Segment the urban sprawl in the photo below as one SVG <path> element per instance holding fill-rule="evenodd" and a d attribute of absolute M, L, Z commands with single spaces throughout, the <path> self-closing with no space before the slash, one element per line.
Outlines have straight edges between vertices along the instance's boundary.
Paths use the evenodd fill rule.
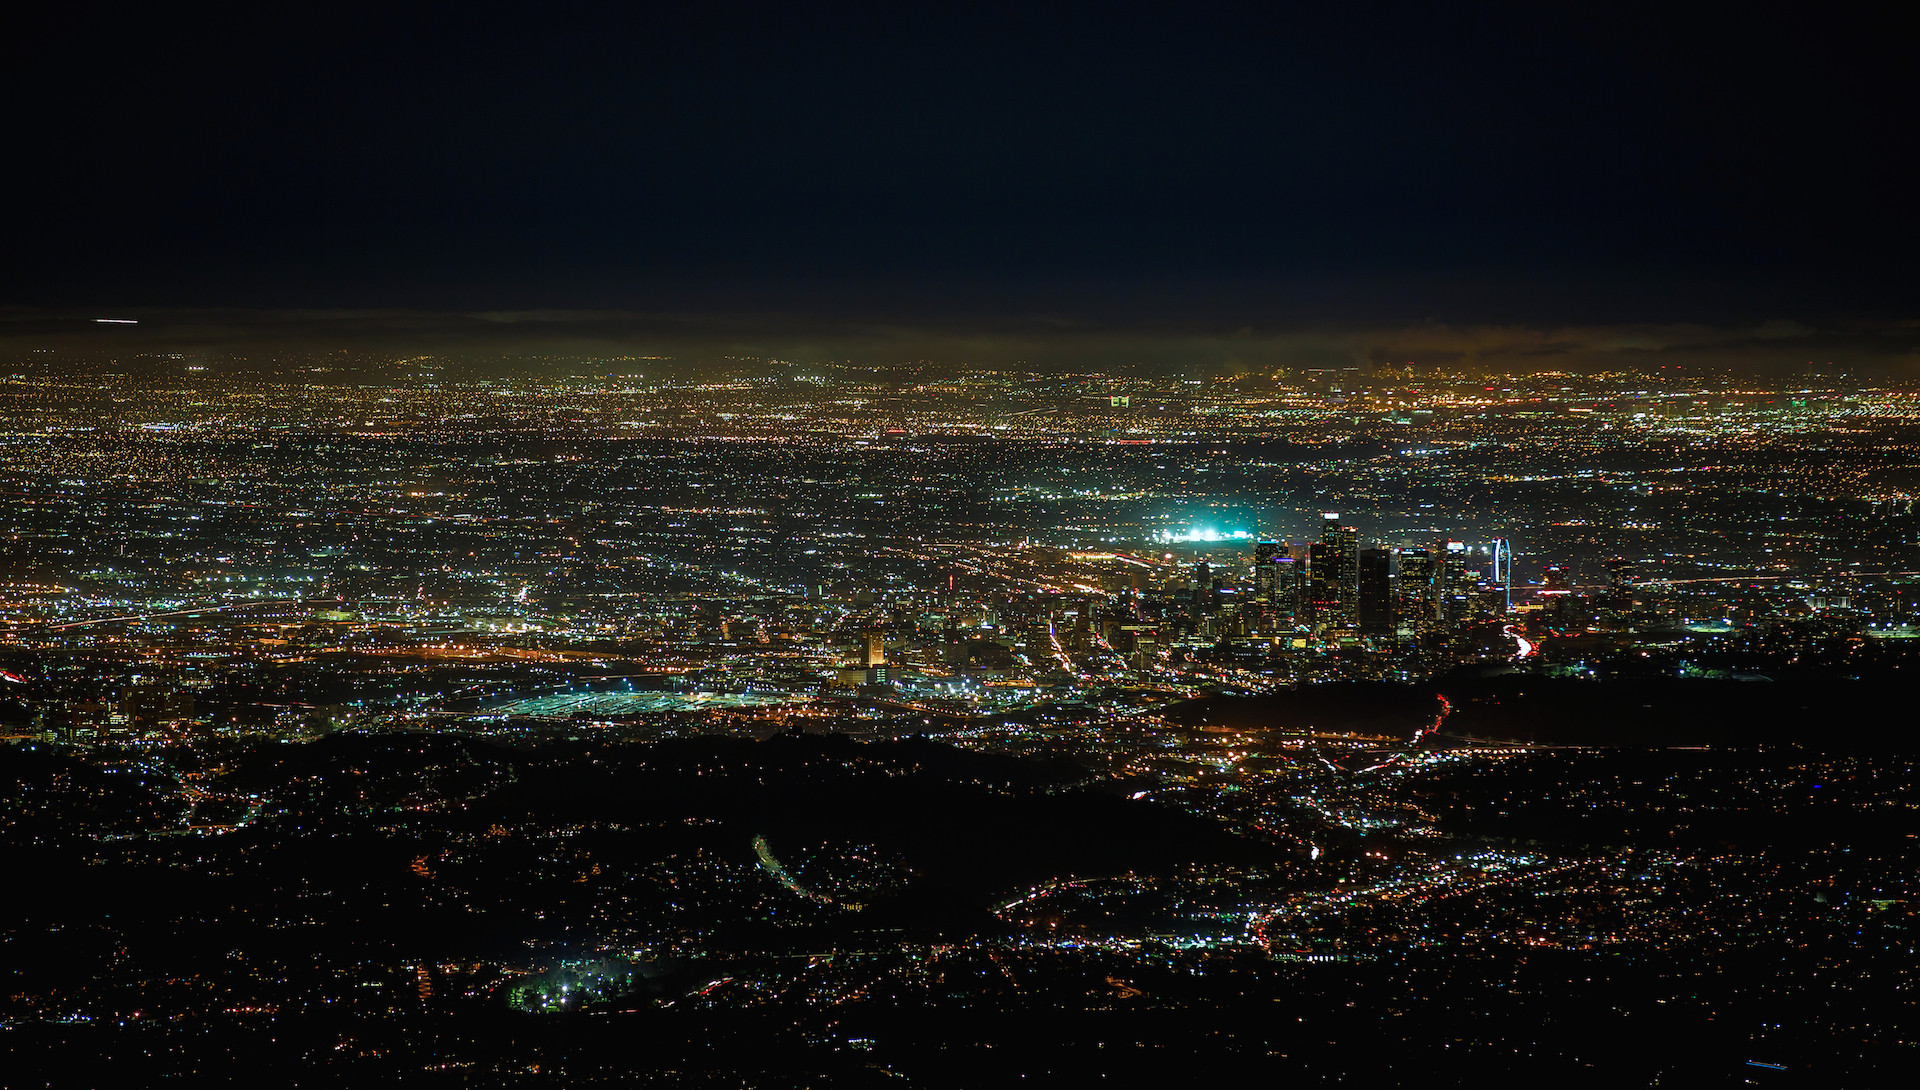
<path fill-rule="evenodd" d="M 1184 1082 L 1194 1069 L 1381 1084 L 1546 1075 L 1580 1084 L 1886 1084 L 1920 1044 L 1912 922 L 1920 825 L 1904 698 L 1920 665 L 1920 386 L 1851 377 L 1830 366 L 1769 378 L 1665 368 L 1586 374 L 1380 363 L 1178 378 L 766 360 L 154 355 L 100 360 L 29 353 L 0 374 L 0 802 L 16 889 L 0 1034 L 40 1081 L 63 1086 L 83 1056 L 144 1076 L 240 1081 L 260 1054 L 284 1055 L 318 1082 L 403 1076 L 437 1085 L 567 1085 L 651 1078 L 684 1086 Z"/>

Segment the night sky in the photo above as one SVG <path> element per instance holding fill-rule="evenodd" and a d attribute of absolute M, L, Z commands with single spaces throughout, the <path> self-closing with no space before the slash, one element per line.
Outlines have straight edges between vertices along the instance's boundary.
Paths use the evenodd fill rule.
<path fill-rule="evenodd" d="M 1891 11 L 1761 3 L 1678 16 L 1667 5 L 755 5 L 463 5 L 43 8 L 7 34 L 9 238 L 0 297 L 19 321 L 95 308 L 380 308 L 440 312 L 575 309 L 647 314 L 782 314 L 809 330 L 843 321 L 933 323 L 957 335 L 1047 321 L 1208 336 L 1300 325 L 1617 326 L 1911 329 L 1920 223 L 1916 210 L 1910 48 Z"/>

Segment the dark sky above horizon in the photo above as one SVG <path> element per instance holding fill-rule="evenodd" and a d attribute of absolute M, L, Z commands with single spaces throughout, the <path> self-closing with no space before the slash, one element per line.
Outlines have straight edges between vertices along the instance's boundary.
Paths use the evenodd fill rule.
<path fill-rule="evenodd" d="M 1910 318 L 1920 217 L 1911 198 L 1914 146 L 1905 39 L 1883 14 L 1765 3 L 1686 16 L 1658 6 L 1480 5 L 502 5 L 485 3 L 143 10 L 49 6 L 16 26 L 7 53 L 12 228 L 0 304 L 40 311 L 96 306 L 762 312 L 907 320 L 1070 313 L 1110 322 L 1349 322 L 1615 323 Z"/>

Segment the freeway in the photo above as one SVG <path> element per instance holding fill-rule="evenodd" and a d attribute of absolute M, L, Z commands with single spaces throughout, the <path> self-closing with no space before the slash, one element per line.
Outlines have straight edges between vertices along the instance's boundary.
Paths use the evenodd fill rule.
<path fill-rule="evenodd" d="M 1671 586 L 1702 583 L 1733 583 L 1767 581 L 1801 578 L 1801 576 L 1776 574 L 1753 574 L 1749 575 L 1670 579 L 1647 579 L 1636 582 L 1635 586 L 1645 587 L 1656 586 Z M 1870 578 L 1920 575 L 1920 571 L 1889 571 L 1878 572 L 1848 572 L 1849 578 Z"/>
<path fill-rule="evenodd" d="M 1516 625 L 1509 624 L 1502 627 L 1503 634 L 1516 641 L 1517 648 L 1514 659 L 1524 659 L 1537 654 L 1538 645 L 1518 631 Z"/>
<path fill-rule="evenodd" d="M 184 617 L 242 609 L 248 609 L 277 604 L 317 605 L 334 604 L 335 600 L 313 600 L 294 598 L 277 599 L 265 598 L 137 615 L 125 615 L 44 625 L 43 631 L 58 631 L 101 624 L 141 622 L 174 617 Z"/>
<path fill-rule="evenodd" d="M 1474 894 L 1489 889 L 1566 872 L 1600 862 L 1594 859 L 1550 860 L 1515 859 L 1484 852 L 1463 861 L 1435 863 L 1428 872 L 1348 890 L 1335 889 L 1294 899 L 1287 905 L 1252 915 L 1248 929 L 1254 940 L 1271 952 L 1271 927 L 1310 918 L 1317 913 L 1340 913 L 1360 903 L 1382 902 L 1421 906 L 1438 900 Z"/>
<path fill-rule="evenodd" d="M 758 858 L 759 866 L 788 890 L 804 898 L 824 904 L 838 905 L 833 899 L 803 886 L 796 881 L 772 853 L 768 842 L 764 835 L 755 835 L 752 840 L 752 846 Z"/>

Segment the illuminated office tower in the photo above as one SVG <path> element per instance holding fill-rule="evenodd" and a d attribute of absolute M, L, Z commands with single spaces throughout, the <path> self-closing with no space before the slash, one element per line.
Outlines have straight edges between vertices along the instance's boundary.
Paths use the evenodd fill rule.
<path fill-rule="evenodd" d="M 1635 570 L 1633 562 L 1622 557 L 1616 557 L 1604 562 L 1604 568 L 1607 573 L 1610 588 L 1632 589 L 1635 582 Z"/>
<path fill-rule="evenodd" d="M 1512 602 L 1512 554 L 1510 544 L 1506 538 L 1496 538 L 1490 543 L 1491 561 L 1490 581 L 1502 596 L 1504 605 L 1503 612 L 1511 612 Z"/>
<path fill-rule="evenodd" d="M 1604 566 L 1607 573 L 1607 588 L 1604 600 L 1605 608 L 1617 612 L 1628 612 L 1634 607 L 1635 570 L 1632 562 L 1624 558 L 1616 557 L 1605 562 Z"/>
<path fill-rule="evenodd" d="M 1293 605 L 1296 623 L 1311 625 L 1313 620 L 1311 566 L 1312 544 L 1305 541 L 1288 542 L 1287 553 L 1294 560 Z"/>
<path fill-rule="evenodd" d="M 1303 615 L 1314 624 L 1336 623 L 1338 610 L 1338 587 L 1336 575 L 1336 564 L 1333 558 L 1333 547 L 1324 542 L 1313 542 L 1308 547 L 1306 608 Z"/>
<path fill-rule="evenodd" d="M 1029 659 L 1036 663 L 1052 662 L 1055 627 L 1053 619 L 1049 614 L 1042 612 L 1027 619 L 1024 641 Z"/>
<path fill-rule="evenodd" d="M 882 667 L 886 665 L 883 636 L 879 629 L 868 629 L 863 634 L 863 649 L 861 665 L 868 668 Z"/>
<path fill-rule="evenodd" d="M 120 714 L 126 718 L 129 729 L 135 736 L 141 736 L 163 726 L 172 726 L 183 720 L 192 719 L 194 712 L 194 699 L 191 692 L 170 687 L 156 680 L 136 677 L 123 694 L 120 703 Z"/>
<path fill-rule="evenodd" d="M 1315 586 L 1314 601 L 1319 619 L 1342 623 L 1352 621 L 1356 616 L 1358 591 L 1358 537 L 1356 528 L 1340 525 L 1337 511 L 1324 513 L 1321 538 L 1311 559 L 1311 576 Z"/>
<path fill-rule="evenodd" d="M 1254 598 L 1256 602 L 1272 605 L 1276 604 L 1277 567 L 1275 561 L 1282 556 L 1282 547 L 1278 541 L 1263 540 L 1256 543 L 1254 555 Z"/>
<path fill-rule="evenodd" d="M 1468 572 L 1468 549 L 1465 543 L 1449 539 L 1436 554 L 1435 575 L 1435 619 L 1450 624 L 1459 623 L 1468 616 L 1472 586 Z"/>
<path fill-rule="evenodd" d="M 1349 621 L 1356 618 L 1358 609 L 1359 545 L 1356 527 L 1341 526 L 1338 539 L 1339 587 L 1341 607 L 1344 618 Z"/>
<path fill-rule="evenodd" d="M 1408 628 L 1417 628 L 1421 623 L 1434 619 L 1434 561 L 1432 552 L 1424 548 L 1409 548 L 1401 551 L 1396 585 L 1397 615 Z"/>
<path fill-rule="evenodd" d="M 1373 548 L 1358 551 L 1356 567 L 1356 594 L 1354 615 L 1362 632 L 1383 633 L 1392 632 L 1393 616 L 1390 571 L 1390 553 L 1385 549 Z"/>
<path fill-rule="evenodd" d="M 1273 584 L 1273 597 L 1269 607 L 1276 620 L 1291 625 L 1307 613 L 1302 601 L 1307 588 L 1307 581 L 1305 575 L 1306 563 L 1288 555 L 1276 555 L 1271 563 Z"/>

